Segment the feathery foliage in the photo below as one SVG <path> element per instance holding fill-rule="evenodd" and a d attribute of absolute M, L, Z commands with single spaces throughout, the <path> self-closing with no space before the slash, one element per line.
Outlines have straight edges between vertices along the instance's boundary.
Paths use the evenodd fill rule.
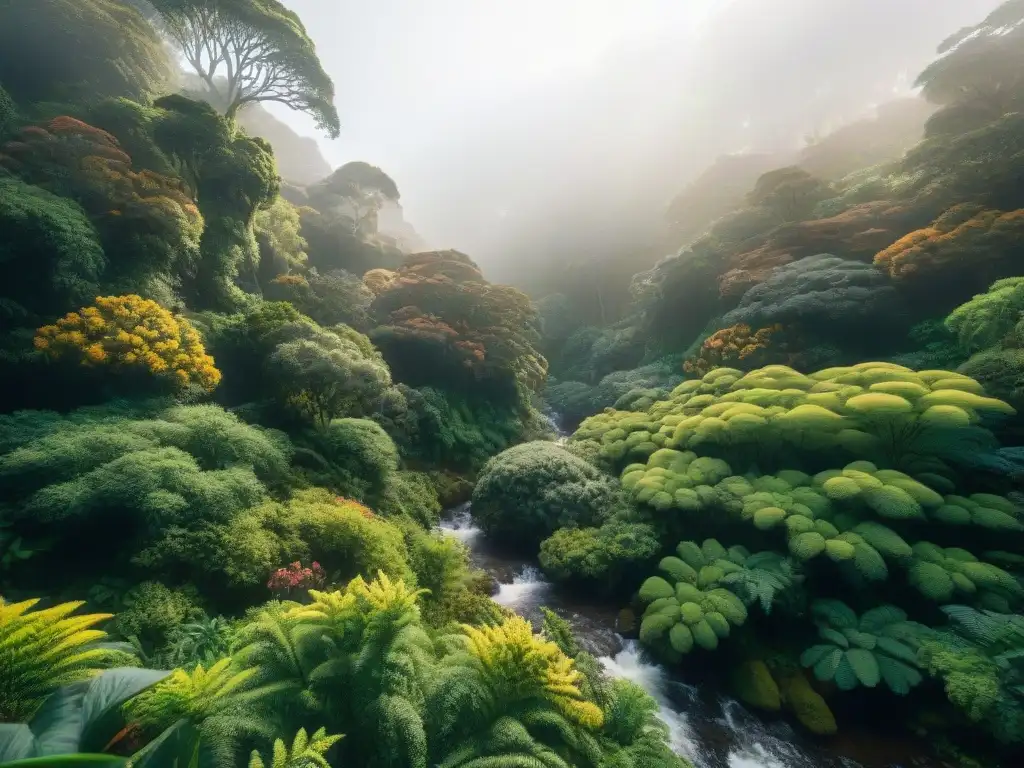
<path fill-rule="evenodd" d="M 331 768 L 325 757 L 329 749 L 343 737 L 339 735 L 327 735 L 325 729 L 321 728 L 309 736 L 303 728 L 298 730 L 290 748 L 286 745 L 282 739 L 275 740 L 271 761 L 265 764 L 258 752 L 254 751 L 250 759 L 249 768 Z"/>
<path fill-rule="evenodd" d="M 34 599 L 11 603 L 0 599 L 0 723 L 20 722 L 30 719 L 50 694 L 60 686 L 90 677 L 115 658 L 111 651 L 98 644 L 107 634 L 92 627 L 110 618 L 110 614 L 74 614 L 83 602 L 69 602 L 34 610 L 40 600 Z"/>
<path fill-rule="evenodd" d="M 959 605 L 949 605 L 942 608 L 951 621 L 948 629 L 936 633 L 922 644 L 921 655 L 922 665 L 943 681 L 947 695 L 952 703 L 966 714 L 969 719 L 987 729 L 1003 743 L 1020 743 L 1024 722 L 1024 623 L 1020 615 L 1010 615 Z"/>

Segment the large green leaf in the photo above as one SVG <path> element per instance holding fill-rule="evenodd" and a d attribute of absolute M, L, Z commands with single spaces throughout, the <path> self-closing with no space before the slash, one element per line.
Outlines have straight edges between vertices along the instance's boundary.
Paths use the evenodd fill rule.
<path fill-rule="evenodd" d="M 111 755 L 99 754 L 65 754 L 31 758 L 10 763 L 3 763 L 4 768 L 57 768 L 61 766 L 68 766 L 87 765 L 93 768 L 118 768 L 127 764 L 126 758 Z"/>
<path fill-rule="evenodd" d="M 813 667 L 825 656 L 834 652 L 835 646 L 824 644 L 819 644 L 806 649 L 800 657 L 801 664 L 805 667 Z"/>
<path fill-rule="evenodd" d="M 830 680 L 834 677 L 839 666 L 843 658 L 843 651 L 838 648 L 833 648 L 832 652 L 824 655 L 814 666 L 814 673 L 817 679 L 824 682 Z"/>
<path fill-rule="evenodd" d="M 833 678 L 838 688 L 843 691 L 848 691 L 857 687 L 858 683 L 858 679 L 853 666 L 848 658 L 848 652 L 840 652 L 841 657 L 837 666 L 836 666 Z"/>
<path fill-rule="evenodd" d="M 844 602 L 832 599 L 820 599 L 814 601 L 811 606 L 814 616 L 817 621 L 826 623 L 836 629 L 853 628 L 857 627 L 857 616 Z"/>
<path fill-rule="evenodd" d="M 908 693 L 910 689 L 921 682 L 922 676 L 916 669 L 900 661 L 883 656 L 878 656 L 877 661 L 882 678 L 891 690 L 897 694 L 904 695 Z"/>
<path fill-rule="evenodd" d="M 846 657 L 860 684 L 866 687 L 875 687 L 880 679 L 880 670 L 875 654 L 868 650 L 861 648 L 854 648 L 846 651 Z"/>
<path fill-rule="evenodd" d="M 659 564 L 659 569 L 665 573 L 671 578 L 672 582 L 679 582 L 696 583 L 698 573 L 684 561 L 675 557 L 669 556 L 662 559 Z"/>
<path fill-rule="evenodd" d="M 91 680 L 82 704 L 82 730 L 79 745 L 80 750 L 86 752 L 101 752 L 111 738 L 125 725 L 121 709 L 122 704 L 170 675 L 170 671 L 138 668 L 118 668 L 105 671 Z"/>
<path fill-rule="evenodd" d="M 32 756 L 65 755 L 80 752 L 79 743 L 83 721 L 81 717 L 82 705 L 90 681 L 82 680 L 59 688 L 48 696 L 30 722 L 30 726 L 36 738 L 36 745 Z"/>
<path fill-rule="evenodd" d="M 889 637 L 878 637 L 877 642 L 876 651 L 905 663 L 916 666 L 918 664 L 916 652 L 904 643 Z"/>
<path fill-rule="evenodd" d="M 869 650 L 873 650 L 877 643 L 877 638 L 872 634 L 866 632 L 862 632 L 854 629 L 846 629 L 842 632 L 852 645 L 858 648 Z"/>
<path fill-rule="evenodd" d="M 819 631 L 821 638 L 830 642 L 843 649 L 849 648 L 850 643 L 844 634 L 836 630 L 826 627 L 822 627 Z"/>
<path fill-rule="evenodd" d="M 0 765 L 5 765 L 9 762 L 30 757 L 34 754 L 35 744 L 35 738 L 27 724 L 17 723 L 19 724 L 0 724 Z"/>
<path fill-rule="evenodd" d="M 641 586 L 639 593 L 640 599 L 645 602 L 651 602 L 657 599 L 672 597 L 675 595 L 675 588 L 664 579 L 656 576 L 651 576 Z"/>
<path fill-rule="evenodd" d="M 882 605 L 873 608 L 865 612 L 860 618 L 859 627 L 860 631 L 878 635 L 883 628 L 894 623 L 906 621 L 907 617 L 905 612 L 893 605 Z"/>
<path fill-rule="evenodd" d="M 62 686 L 48 696 L 29 724 L 0 724 L 0 764 L 32 758 L 59 759 L 62 763 L 85 754 L 86 762 L 96 762 L 96 755 L 102 752 L 109 738 L 121 728 L 123 723 L 117 724 L 122 703 L 167 676 L 170 672 L 135 668 L 118 668 L 105 671 L 90 679 Z M 111 762 L 121 758 L 109 757 Z"/>

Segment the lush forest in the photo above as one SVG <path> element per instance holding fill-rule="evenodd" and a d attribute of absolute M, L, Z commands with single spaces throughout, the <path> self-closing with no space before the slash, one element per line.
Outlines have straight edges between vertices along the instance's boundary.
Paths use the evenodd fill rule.
<path fill-rule="evenodd" d="M 814 138 L 793 158 L 753 153 L 720 157 L 682 189 L 666 211 L 665 259 L 625 254 L 596 273 L 576 260 L 524 290 L 490 282 L 472 257 L 457 250 L 421 250 L 411 226 L 382 227 L 401 200 L 399 185 L 380 167 L 352 161 L 316 180 L 318 165 L 264 109 L 270 102 L 309 116 L 328 137 L 340 132 L 332 82 L 301 19 L 278 0 L 0 0 L 0 765 L 256 768 L 684 768 L 653 698 L 635 683 L 611 677 L 554 612 L 538 627 L 491 600 L 493 584 L 461 543 L 437 530 L 442 511 L 467 501 L 484 536 L 531 558 L 565 592 L 597 595 L 621 611 L 619 627 L 675 672 L 718 688 L 825 741 L 851 723 L 897 722 L 962 767 L 1018 765 L 1024 751 L 1024 203 L 1024 1 L 1013 0 L 944 41 L 917 81 L 922 96 L 881 106 L 876 115 Z M 557 443 L 552 419 L 571 436 Z"/>

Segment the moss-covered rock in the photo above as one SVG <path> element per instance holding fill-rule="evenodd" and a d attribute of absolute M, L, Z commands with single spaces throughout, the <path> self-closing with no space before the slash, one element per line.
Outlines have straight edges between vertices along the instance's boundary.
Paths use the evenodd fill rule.
<path fill-rule="evenodd" d="M 793 712 L 799 722 L 811 732 L 818 735 L 833 735 L 838 730 L 834 715 L 821 695 L 813 689 L 805 676 L 797 670 L 780 675 L 779 687 L 786 704 Z"/>
<path fill-rule="evenodd" d="M 734 671 L 732 677 L 733 689 L 740 700 L 752 707 L 773 712 L 779 711 L 781 707 L 781 697 L 780 690 L 766 664 L 760 660 L 752 660 L 741 663 Z"/>

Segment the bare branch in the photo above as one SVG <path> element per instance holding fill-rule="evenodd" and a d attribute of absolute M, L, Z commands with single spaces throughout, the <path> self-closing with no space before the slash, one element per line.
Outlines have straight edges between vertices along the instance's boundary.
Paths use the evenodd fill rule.
<path fill-rule="evenodd" d="M 333 85 L 320 64 L 313 45 L 301 24 L 278 0 L 190 0 L 153 0 L 153 4 L 162 16 L 167 33 L 180 47 L 186 60 L 212 94 L 218 96 L 218 105 L 231 117 L 244 104 L 263 101 L 275 101 L 312 115 L 334 137 L 338 131 L 338 120 L 333 104 Z"/>

